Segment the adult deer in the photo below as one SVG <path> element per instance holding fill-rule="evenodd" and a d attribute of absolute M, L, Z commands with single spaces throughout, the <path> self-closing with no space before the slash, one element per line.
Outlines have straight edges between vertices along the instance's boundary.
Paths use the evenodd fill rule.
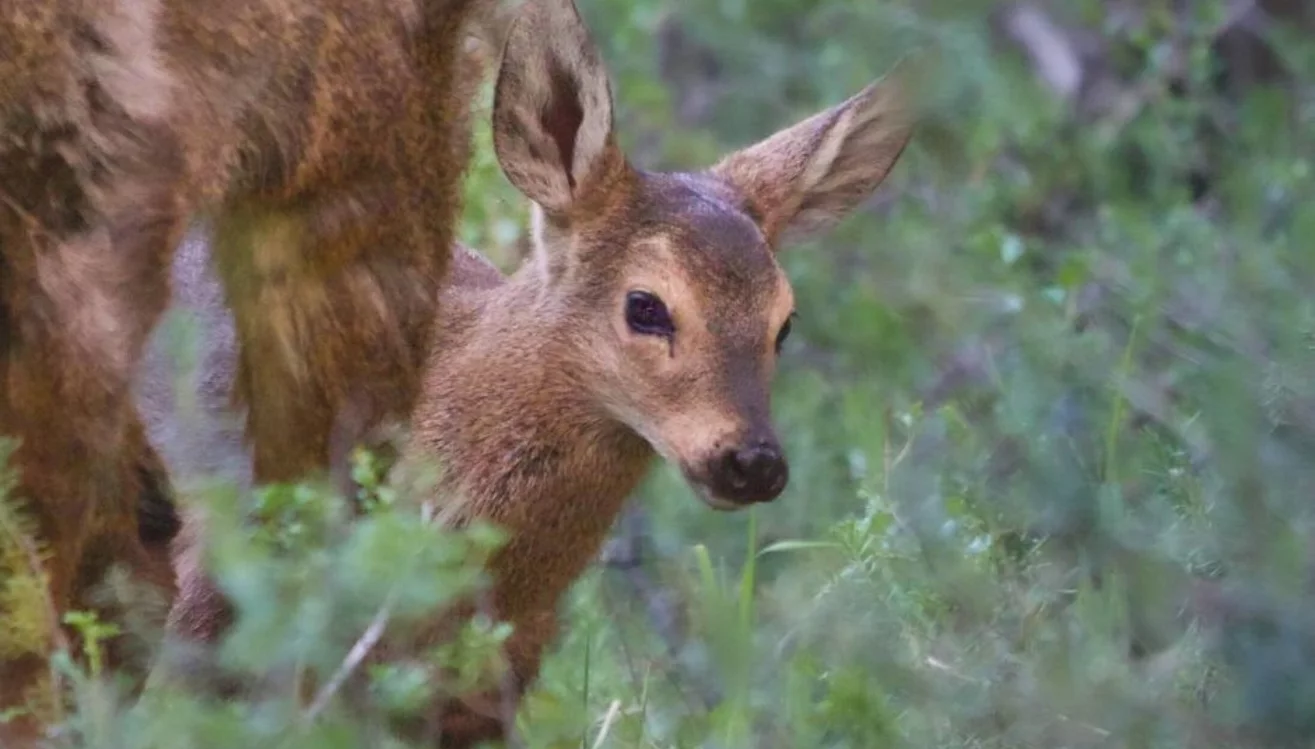
<path fill-rule="evenodd" d="M 27 503 L 45 549 L 53 615 L 91 604 L 86 593 L 113 564 L 170 593 L 174 583 L 160 533 L 138 527 L 136 507 L 157 472 L 139 467 L 140 431 L 127 390 L 147 336 L 167 302 L 169 258 L 193 214 L 208 213 L 215 228 L 215 262 L 237 327 L 236 393 L 247 406 L 255 478 L 261 482 L 297 479 L 326 468 L 332 447 L 378 418 L 408 416 L 418 392 L 422 345 L 432 331 L 438 285 L 445 272 L 468 148 L 468 105 L 479 81 L 458 64 L 466 29 L 498 0 L 5 0 L 0 15 L 0 435 L 18 437 L 16 498 Z M 42 679 L 51 642 L 10 642 L 0 657 L 0 711 L 27 703 Z M 35 733 L 41 704 L 34 715 L 0 726 L 0 742 L 8 746 Z"/>
<path fill-rule="evenodd" d="M 507 650 L 518 695 L 535 680 L 541 656 L 557 634 L 557 602 L 597 552 L 625 499 L 659 455 L 679 467 L 707 505 L 728 511 L 776 498 L 787 484 L 787 462 L 770 420 L 769 387 L 794 308 L 791 287 L 775 256 L 784 243 L 820 231 L 849 213 L 882 182 L 909 140 L 913 118 L 898 78 L 882 79 L 839 104 L 696 172 L 649 172 L 631 164 L 615 143 L 611 89 L 606 71 L 572 0 L 531 0 L 511 22 L 496 85 L 493 124 L 495 154 L 509 180 L 533 203 L 533 256 L 508 278 L 476 254 L 459 247 L 444 288 L 401 469 L 437 457 L 445 470 L 434 499 L 440 520 L 457 526 L 477 518 L 495 522 L 509 532 L 509 541 L 492 562 L 494 613 L 516 625 Z M 180 536 L 180 596 L 172 615 L 176 632 L 211 638 L 217 592 L 205 577 L 197 531 Z M 441 732 L 441 745 L 463 747 L 505 734 L 497 694 L 436 705 L 428 729 Z M 415 646 L 442 636 L 448 623 L 437 623 Z"/>

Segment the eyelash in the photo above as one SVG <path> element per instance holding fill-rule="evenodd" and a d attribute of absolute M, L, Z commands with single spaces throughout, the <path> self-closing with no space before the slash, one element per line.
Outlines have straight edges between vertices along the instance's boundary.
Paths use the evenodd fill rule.
<path fill-rule="evenodd" d="M 779 354 L 785 341 L 788 337 L 792 329 L 792 322 L 797 317 L 797 313 L 792 311 L 778 332 L 775 343 L 775 351 Z"/>

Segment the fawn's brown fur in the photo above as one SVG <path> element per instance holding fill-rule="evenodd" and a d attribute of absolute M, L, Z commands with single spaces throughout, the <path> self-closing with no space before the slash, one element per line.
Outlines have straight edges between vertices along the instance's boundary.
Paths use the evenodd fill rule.
<path fill-rule="evenodd" d="M 0 434 L 19 438 L 17 497 L 29 505 L 49 554 L 49 582 L 56 613 L 87 604 L 87 590 L 115 562 L 171 594 L 174 582 L 160 536 L 169 536 L 168 519 L 140 532 L 135 506 L 154 480 L 139 464 L 140 426 L 135 423 L 127 390 L 145 340 L 167 301 L 170 258 L 192 214 L 209 214 L 216 234 L 215 260 L 234 319 L 239 356 L 234 392 L 248 406 L 247 433 L 259 482 L 293 479 L 327 467 L 333 440 L 350 441 L 352 430 L 381 418 L 408 416 L 420 384 L 421 351 L 434 323 L 436 291 L 446 270 L 468 147 L 468 105 L 479 81 L 458 65 L 467 30 L 496 0 L 4 0 L 0 19 Z M 0 653 L 0 710 L 22 703 L 41 679 L 46 652 Z M 0 744 L 32 735 L 37 721 L 25 720 L 0 727 Z"/>
<path fill-rule="evenodd" d="M 509 541 L 492 562 L 494 613 L 516 625 L 507 650 L 517 696 L 535 680 L 541 656 L 557 633 L 557 601 L 597 552 L 624 501 L 659 454 L 679 467 L 709 505 L 724 511 L 775 498 L 785 486 L 784 460 L 769 417 L 769 390 L 782 333 L 793 311 L 792 292 L 775 254 L 784 241 L 818 231 L 848 213 L 875 189 L 898 159 L 910 135 L 912 115 L 893 77 L 696 173 L 659 173 L 634 168 L 615 144 L 608 77 L 572 0 L 535 0 L 524 5 L 510 27 L 497 81 L 493 118 L 495 151 L 506 176 L 534 205 L 534 255 L 508 279 L 476 254 L 459 247 L 439 298 L 439 312 L 401 469 L 437 456 L 444 471 L 435 499 L 440 519 L 456 526 L 478 518 L 495 522 L 509 532 Z M 196 527 L 179 536 L 180 595 L 172 616 L 176 632 L 205 639 L 214 636 L 217 593 L 205 578 Z M 505 735 L 496 693 L 436 707 L 431 716 L 447 747 Z M 446 621 L 420 639 L 442 638 Z"/>

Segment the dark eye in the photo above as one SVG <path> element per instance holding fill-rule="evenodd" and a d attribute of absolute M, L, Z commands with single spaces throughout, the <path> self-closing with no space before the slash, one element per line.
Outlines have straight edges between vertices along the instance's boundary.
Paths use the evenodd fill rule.
<path fill-rule="evenodd" d="M 775 349 L 779 354 L 785 341 L 788 337 L 792 328 L 792 321 L 796 314 L 792 312 L 780 329 L 775 342 Z"/>
<path fill-rule="evenodd" d="M 625 311 L 627 323 L 632 330 L 641 334 L 661 336 L 671 336 L 676 332 L 668 310 L 660 299 L 654 295 L 646 292 L 632 291 L 627 294 Z"/>

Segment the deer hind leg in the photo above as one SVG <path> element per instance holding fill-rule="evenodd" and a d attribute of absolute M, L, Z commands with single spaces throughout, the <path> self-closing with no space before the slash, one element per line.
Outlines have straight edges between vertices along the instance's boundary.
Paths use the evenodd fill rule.
<path fill-rule="evenodd" d="M 130 573 L 171 593 L 172 578 L 158 548 L 154 554 L 140 539 L 136 503 L 142 486 L 130 455 L 133 414 L 127 390 L 134 366 L 167 294 L 168 251 L 176 234 L 169 209 L 169 160 L 156 164 L 144 150 L 139 161 L 114 164 L 96 188 L 113 197 L 90 196 L 75 167 L 58 155 L 62 147 L 83 149 L 76 130 L 63 133 L 40 132 L 38 149 L 0 152 L 0 188 L 6 199 L 0 207 L 0 323 L 0 422 L 6 435 L 20 440 L 13 459 L 18 481 L 12 496 L 25 503 L 51 556 L 46 569 L 56 613 L 89 603 L 85 596 L 112 564 L 125 564 Z M 0 708 L 16 704 L 45 667 L 43 650 L 0 665 Z"/>
<path fill-rule="evenodd" d="M 357 213 L 344 228 L 343 206 L 359 206 L 370 198 L 386 206 L 388 190 L 367 193 L 343 190 L 324 198 L 284 204 L 264 201 L 232 206 L 215 220 L 212 257 L 234 320 L 238 350 L 233 394 L 246 412 L 246 435 L 252 449 L 253 480 L 258 484 L 324 478 L 328 469 L 346 461 L 342 450 L 384 420 L 405 420 L 415 397 L 424 349 L 435 315 L 437 285 L 446 264 L 447 248 L 383 209 L 362 217 Z M 204 568 L 201 548 L 183 548 L 178 581 L 183 592 L 170 615 L 170 628 L 191 640 L 212 641 L 228 626 L 233 613 Z"/>
<path fill-rule="evenodd" d="M 12 497 L 24 503 L 50 556 L 47 566 L 51 598 L 57 614 L 91 602 L 85 597 L 112 564 L 124 564 L 137 578 L 160 587 L 164 596 L 172 596 L 172 579 L 164 546 L 143 543 L 137 507 L 146 475 L 134 464 L 133 415 L 128 397 L 129 377 L 148 330 L 160 311 L 154 301 L 166 296 L 163 274 L 141 256 L 161 253 L 168 241 L 122 244 L 105 241 L 105 232 L 46 236 L 21 227 L 13 210 L 0 209 L 4 267 L 0 274 L 4 310 L 0 344 L 0 421 L 6 434 L 19 440 L 12 467 L 18 474 Z M 12 705 L 43 666 L 44 652 L 0 667 L 0 706 Z"/>
<path fill-rule="evenodd" d="M 0 87 L 0 432 L 19 441 L 10 466 L 17 481 L 11 496 L 33 521 L 35 538 L 50 554 L 45 566 L 54 617 L 74 608 L 95 608 L 88 595 L 112 565 L 123 565 L 136 579 L 170 589 L 173 577 L 140 539 L 136 509 L 139 477 L 132 465 L 129 383 L 146 338 L 167 297 L 167 260 L 181 224 L 174 194 L 182 175 L 181 153 L 162 122 L 168 84 L 149 55 L 152 11 L 149 2 L 72 4 L 49 0 L 17 0 L 0 15 L 0 49 L 6 50 Z M 9 644 L 0 657 L 0 709 L 23 705 L 41 687 L 51 640 Z M 42 715 L 0 726 L 0 744 L 10 746 L 34 734 Z"/>
<path fill-rule="evenodd" d="M 361 432 L 386 419 L 407 419 L 418 388 L 419 372 L 435 313 L 437 284 L 446 268 L 448 246 L 432 241 L 424 232 L 407 230 L 405 217 L 390 216 L 380 192 L 359 199 L 369 188 L 345 189 L 323 198 L 282 206 L 245 206 L 231 210 L 217 225 L 215 257 L 236 326 L 239 351 L 235 394 L 247 410 L 247 433 L 253 449 L 254 479 L 260 483 L 297 480 L 328 470 L 339 429 Z M 366 203 L 380 207 L 366 215 L 353 215 Z"/>

